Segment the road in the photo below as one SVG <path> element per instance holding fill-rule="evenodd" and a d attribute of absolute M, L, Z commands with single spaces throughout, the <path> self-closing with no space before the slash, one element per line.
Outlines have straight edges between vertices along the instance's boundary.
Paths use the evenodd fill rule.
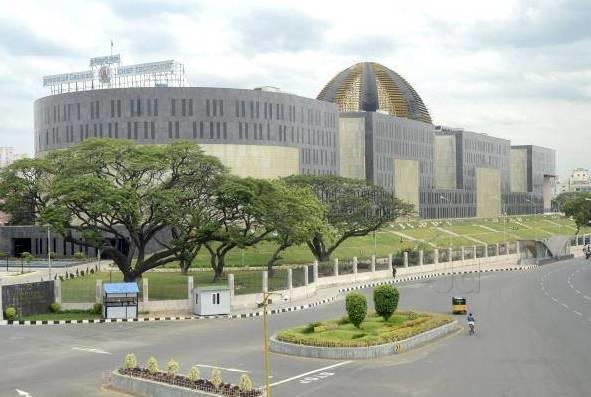
<path fill-rule="evenodd" d="M 348 362 L 310 359 L 271 354 L 274 396 L 341 396 L 365 394 L 369 396 L 550 396 L 587 396 L 591 387 L 591 379 L 588 375 L 591 353 L 588 337 L 591 326 L 591 263 L 579 259 L 546 266 L 531 272 L 501 272 L 454 278 L 445 278 L 401 285 L 400 308 L 441 312 L 449 312 L 451 295 L 466 294 L 477 321 L 477 336 L 471 337 L 462 332 L 415 351 L 376 360 Z M 0 396 L 18 396 L 16 389 L 29 393 L 33 397 L 113 397 L 122 395 L 100 387 L 102 374 L 120 365 L 126 353 L 135 351 L 140 362 L 145 362 L 150 355 L 157 357 L 162 368 L 171 357 L 181 363 L 181 372 L 187 372 L 192 364 L 201 365 L 202 376 L 209 376 L 211 366 L 221 366 L 226 380 L 236 382 L 243 371 L 249 372 L 256 384 L 263 384 L 262 321 L 256 318 L 241 320 L 199 320 L 195 321 L 56 326 L 0 327 L 0 350 L 2 354 L 2 368 L 0 372 Z M 344 315 L 343 301 L 313 309 L 271 316 L 270 325 L 273 333 L 282 328 Z"/>

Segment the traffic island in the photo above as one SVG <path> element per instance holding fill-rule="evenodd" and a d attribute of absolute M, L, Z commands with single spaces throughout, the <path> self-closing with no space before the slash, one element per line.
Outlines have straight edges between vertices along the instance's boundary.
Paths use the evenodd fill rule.
<path fill-rule="evenodd" d="M 230 397 L 262 397 L 264 393 L 259 388 L 254 388 L 250 379 L 246 374 L 241 374 L 239 386 L 223 382 L 221 370 L 213 368 L 210 379 L 202 379 L 198 367 L 193 366 L 187 376 L 177 374 L 179 364 L 171 358 L 167 365 L 167 371 L 158 370 L 158 363 L 154 357 L 150 357 L 145 367 L 138 367 L 135 354 L 128 354 L 125 359 L 124 367 L 112 372 L 111 388 L 141 397 L 159 397 L 163 396 L 186 397 L 202 396 L 207 397 L 219 396 Z"/>
<path fill-rule="evenodd" d="M 433 341 L 455 331 L 458 327 L 457 322 L 452 317 L 438 314 L 407 312 L 397 312 L 387 320 L 375 314 L 370 315 L 357 327 L 352 324 L 346 316 L 342 319 L 310 324 L 307 326 L 291 328 L 280 332 L 271 338 L 270 347 L 271 351 L 284 354 L 315 358 L 346 360 L 371 359 L 404 352 Z"/>

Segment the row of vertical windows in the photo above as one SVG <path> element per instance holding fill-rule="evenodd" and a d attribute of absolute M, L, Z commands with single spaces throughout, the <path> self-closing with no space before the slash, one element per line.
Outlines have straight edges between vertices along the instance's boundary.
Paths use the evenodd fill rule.
<path fill-rule="evenodd" d="M 224 111 L 223 100 L 219 100 L 213 99 L 214 100 L 207 99 L 206 102 L 206 116 L 209 117 L 215 117 L 220 116 L 220 117 L 224 116 Z"/>
<path fill-rule="evenodd" d="M 314 149 L 302 148 L 302 163 L 309 165 L 332 166 L 336 166 L 336 152 L 319 149 Z"/>

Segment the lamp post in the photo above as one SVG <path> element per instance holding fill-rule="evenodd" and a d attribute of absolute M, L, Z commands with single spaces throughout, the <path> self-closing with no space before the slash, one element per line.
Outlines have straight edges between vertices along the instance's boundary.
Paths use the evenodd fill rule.
<path fill-rule="evenodd" d="M 452 238 L 451 234 L 448 233 L 448 245 L 451 249 L 452 244 L 451 240 Z M 451 201 L 446 197 L 442 195 L 440 195 L 440 199 L 442 199 L 450 203 L 451 206 Z"/>
<path fill-rule="evenodd" d="M 50 236 L 50 225 L 47 225 L 47 240 L 48 262 L 49 280 L 53 279 L 52 278 L 52 270 L 51 255 Z"/>
<path fill-rule="evenodd" d="M 263 308 L 264 347 L 264 355 L 265 377 L 265 396 L 270 397 L 271 395 L 270 375 L 269 352 L 268 320 L 268 304 L 269 298 L 273 295 L 277 295 L 281 296 L 281 294 L 274 292 L 263 291 L 263 300 L 262 304 Z"/>

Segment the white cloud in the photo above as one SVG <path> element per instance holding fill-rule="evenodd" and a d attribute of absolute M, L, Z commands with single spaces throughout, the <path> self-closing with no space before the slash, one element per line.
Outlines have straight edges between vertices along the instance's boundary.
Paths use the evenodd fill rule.
<path fill-rule="evenodd" d="M 340 1 L 297 0 L 228 1 L 75 1 L 57 0 L 52 2 L 21 0 L 18 7 L 6 8 L 0 19 L 0 93 L 1 144 L 16 146 L 19 151 L 33 152 L 33 100 L 48 93 L 41 86 L 41 75 L 86 69 L 89 57 L 108 53 L 110 40 L 115 40 L 115 51 L 121 53 L 124 64 L 174 58 L 185 64 L 189 80 L 193 85 L 250 88 L 261 85 L 275 85 L 295 94 L 314 97 L 334 74 L 356 62 L 367 60 L 380 62 L 402 75 L 417 89 L 437 123 L 462 127 L 510 139 L 516 144 L 534 143 L 557 149 L 559 171 L 563 176 L 576 166 L 591 167 L 584 152 L 580 148 L 587 138 L 586 126 L 591 124 L 591 36 L 585 22 L 591 19 L 591 8 L 585 0 L 500 0 L 493 2 L 418 0 L 411 1 L 367 1 L 351 4 Z"/>

